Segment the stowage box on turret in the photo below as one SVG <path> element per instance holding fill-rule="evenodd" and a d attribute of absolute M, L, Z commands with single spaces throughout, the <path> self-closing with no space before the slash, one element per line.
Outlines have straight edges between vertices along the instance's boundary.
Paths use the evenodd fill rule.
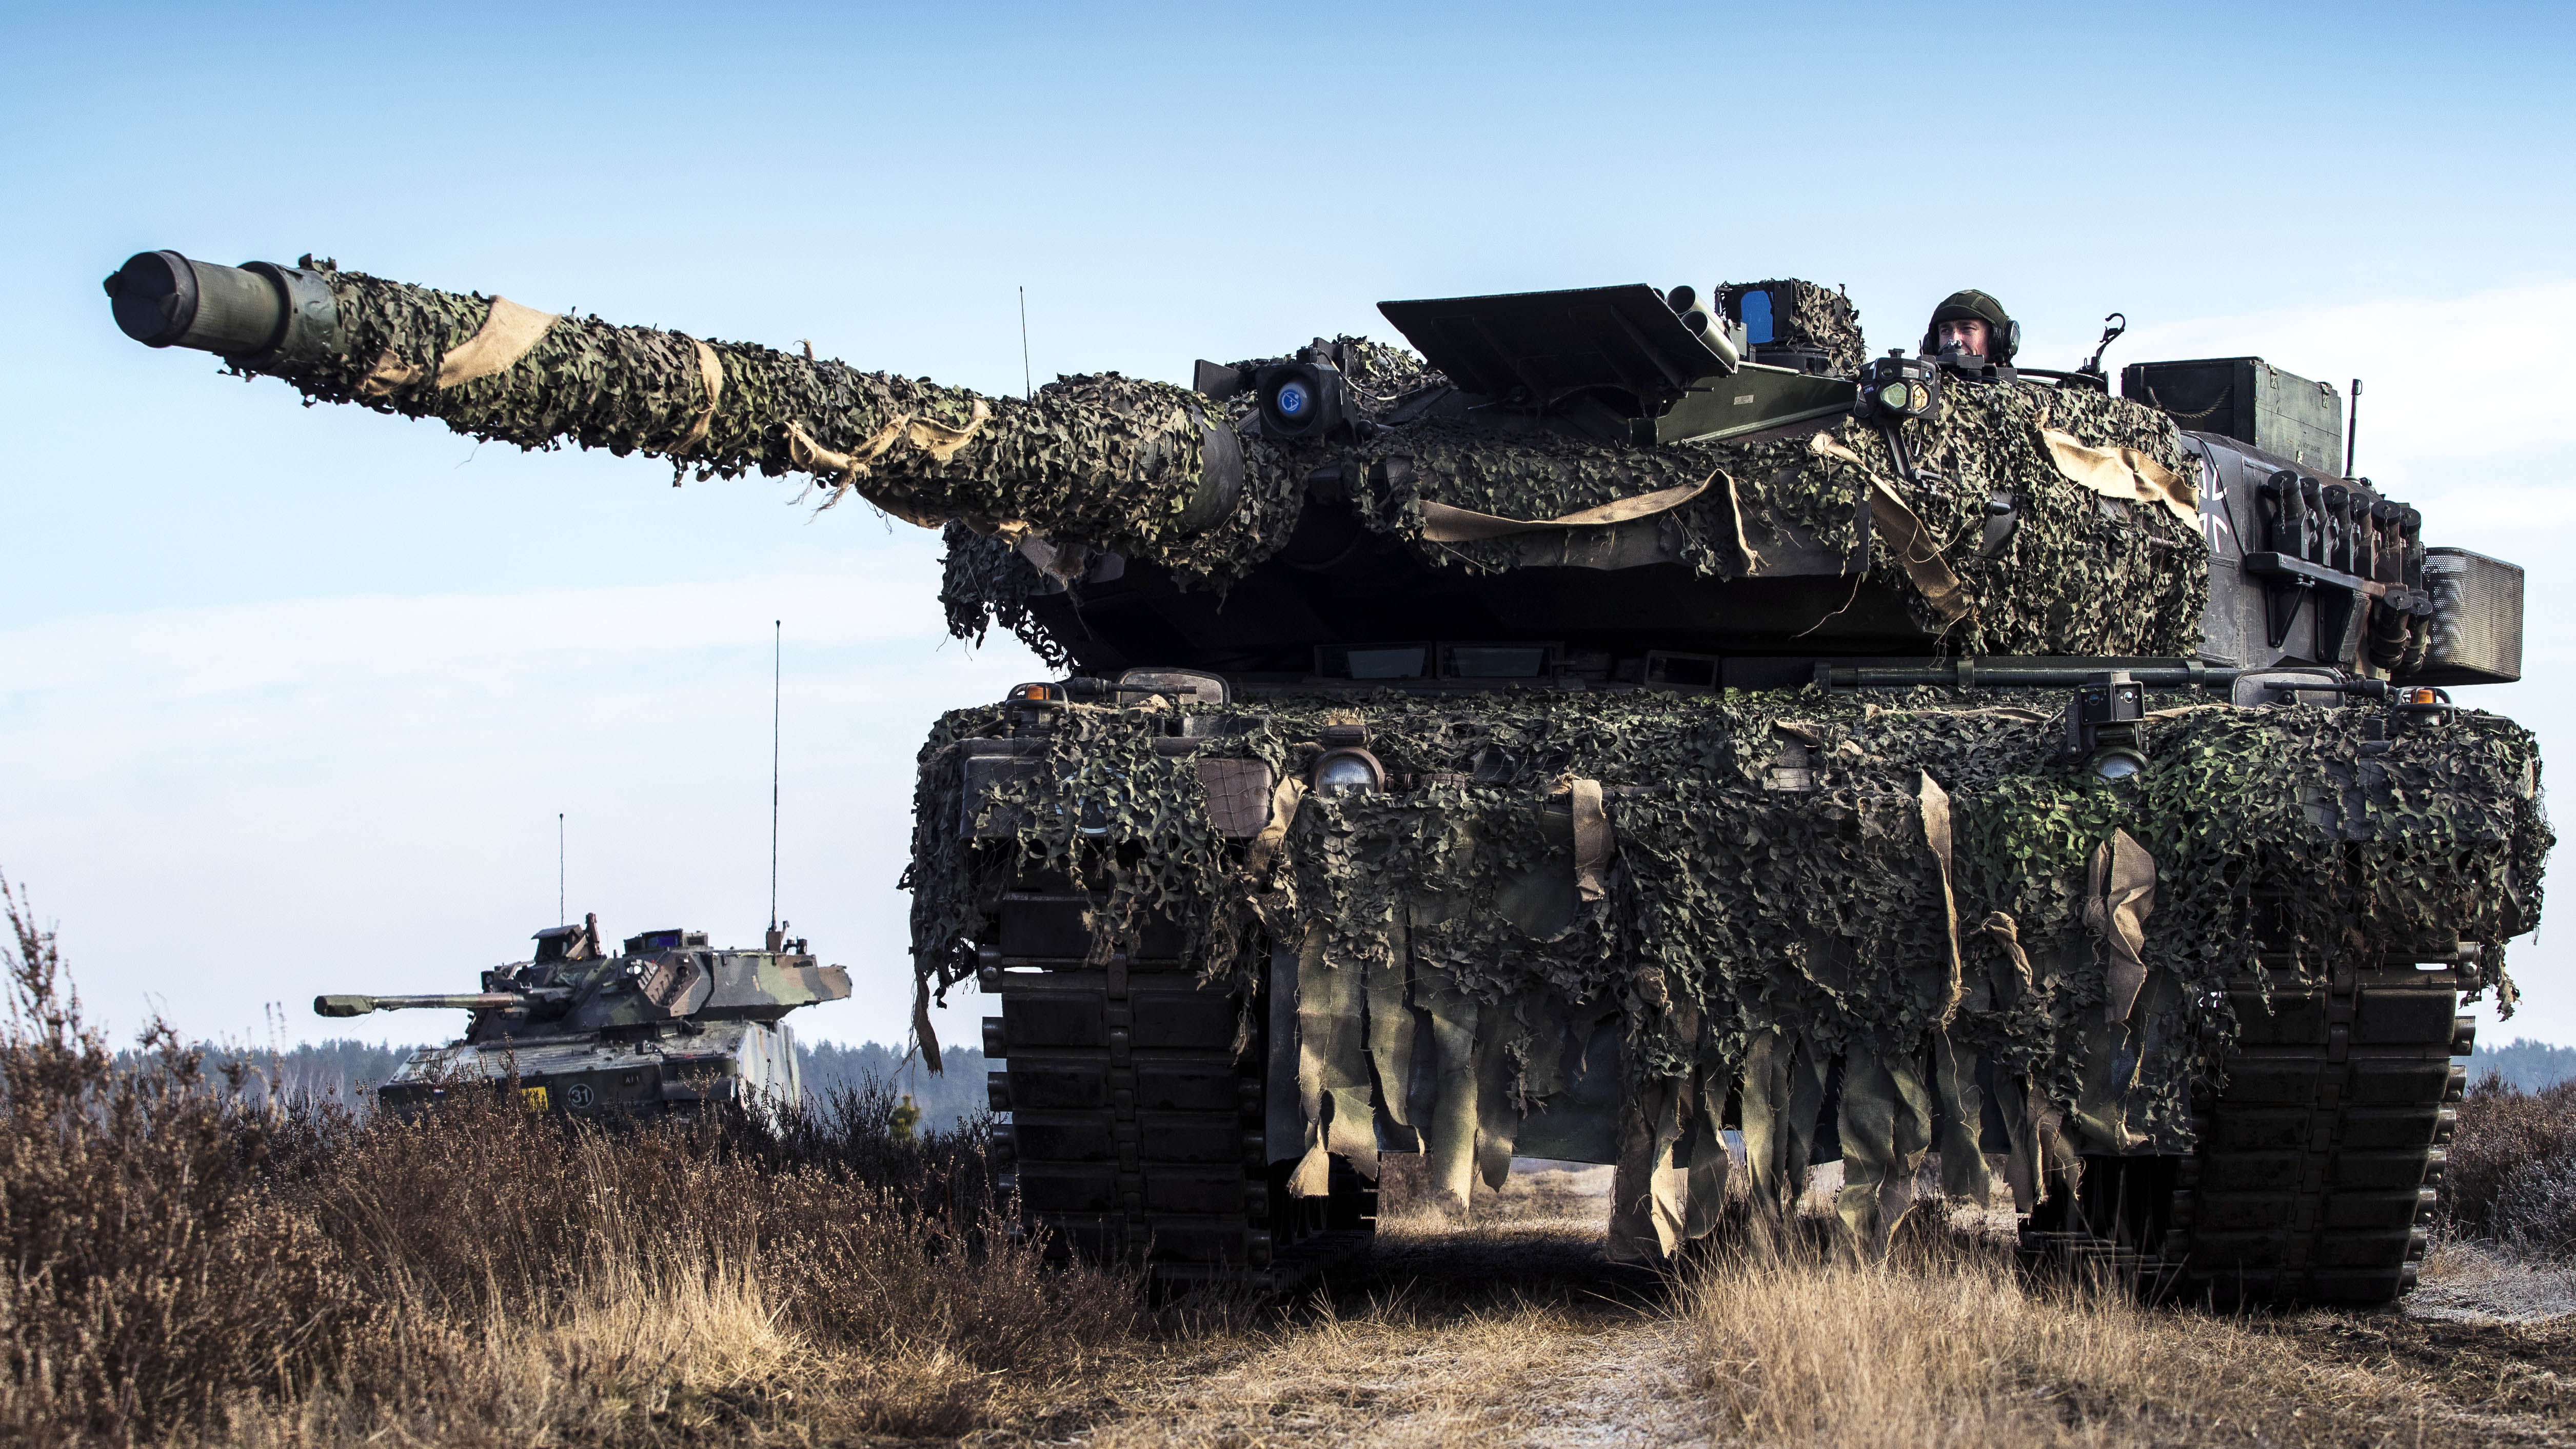
<path fill-rule="evenodd" d="M 2253 359 L 2146 366 L 2114 397 L 2098 362 L 2059 374 L 1959 350 L 1872 358 L 1841 294 L 1791 279 L 1663 291 L 1641 285 L 1383 304 L 1413 351 L 1342 337 L 1267 359 L 1198 364 L 1190 389 L 1111 375 L 1060 379 L 1025 401 L 314 265 L 228 269 L 155 252 L 109 279 L 119 325 L 142 342 L 207 348 L 302 391 L 533 448 L 569 442 L 658 455 L 696 476 L 794 473 L 946 535 L 945 610 L 959 636 L 1011 629 L 1065 673 L 942 719 L 921 755 L 911 868 L 918 1003 L 970 980 L 1000 1007 L 984 1029 L 1009 1170 L 1026 1210 L 1088 1252 L 1150 1253 L 1164 1276 L 1287 1276 L 1366 1239 L 1382 1153 L 1418 1152 L 1453 1199 L 1521 1154 L 1616 1164 L 1613 1247 L 1662 1256 L 1732 1220 L 1730 1203 L 1790 1211 L 1815 1163 L 1841 1161 L 1837 1214 L 1860 1243 L 1884 1243 L 1933 1153 L 1947 1194 L 2016 1205 L 2029 1253 L 2101 1260 L 2153 1289 L 2254 1299 L 2385 1301 L 2414 1279 L 2470 1039 L 2462 993 L 2513 997 L 2502 948 L 2536 923 L 2548 834 L 2531 734 L 2445 691 L 2520 673 L 2520 570 L 2429 541 L 2417 511 L 2337 467 L 2338 398 Z"/>
<path fill-rule="evenodd" d="M 466 1034 L 453 1044 L 417 1050 L 377 1092 L 380 1105 L 400 1112 L 425 1108 L 461 1085 L 515 1080 L 529 1109 L 650 1117 L 721 1101 L 764 1111 L 801 1101 L 802 1087 L 793 1033 L 782 1019 L 797 1009 L 850 996 L 848 970 L 818 963 L 804 943 L 774 930 L 762 951 L 714 950 L 703 932 L 663 929 L 629 937 L 618 955 L 605 952 L 593 916 L 582 925 L 541 930 L 535 959 L 485 970 L 480 993 L 415 996 L 322 995 L 314 1001 L 317 1015 L 348 1018 L 382 1010 L 459 1007 L 473 1013 Z"/>

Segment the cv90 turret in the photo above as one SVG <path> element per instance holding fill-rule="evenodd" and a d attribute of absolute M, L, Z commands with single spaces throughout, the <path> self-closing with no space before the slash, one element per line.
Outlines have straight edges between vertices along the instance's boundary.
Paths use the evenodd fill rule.
<path fill-rule="evenodd" d="M 603 1111 L 650 1114 L 717 1101 L 792 1103 L 802 1095 L 794 1039 L 783 1019 L 794 1010 L 847 997 L 852 989 L 846 968 L 821 964 L 781 929 L 758 951 L 711 949 L 705 932 L 654 930 L 628 938 L 617 955 L 603 953 L 594 917 L 582 924 L 539 931 L 535 959 L 486 970 L 477 993 L 387 996 L 322 995 L 314 1003 L 317 1014 L 333 1018 L 409 1009 L 463 1009 L 474 1013 L 462 1040 L 416 1052 L 378 1093 L 381 1104 L 399 1110 L 425 1106 L 463 1083 L 515 1078 L 530 1107 L 584 1113 Z"/>

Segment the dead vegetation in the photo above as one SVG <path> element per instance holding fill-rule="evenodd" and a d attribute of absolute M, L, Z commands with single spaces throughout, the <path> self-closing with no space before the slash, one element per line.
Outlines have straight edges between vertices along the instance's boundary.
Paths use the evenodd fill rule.
<path fill-rule="evenodd" d="M 157 1028 L 148 1058 L 122 1070 L 78 1012 L 53 945 L 12 898 L 11 1008 L 0 1055 L 0 1431 L 13 1443 L 624 1445 L 695 1443 L 1076 1442 L 1116 1449 L 1189 1444 L 2295 1445 L 2567 1443 L 2576 1320 L 2428 1322 L 2394 1313 L 2216 1316 L 2023 1277 L 1976 1214 L 1920 1210 L 1886 1262 L 1861 1263 L 1816 1235 L 1747 1233 L 1668 1272 L 1605 1262 L 1608 1169 L 1528 1164 L 1455 1224 L 1407 1197 L 1409 1158 L 1391 1157 L 1375 1253 L 1298 1304 L 1144 1303 L 1130 1278 L 1055 1265 L 993 1213 L 974 1134 L 906 1144 L 885 1130 L 886 1094 L 852 1094 L 777 1127 L 740 1119 L 607 1131 L 520 1113 L 502 1093 L 407 1123 L 281 1093 L 259 1102 Z M 2469 1183 L 2513 1180 L 2516 1160 L 2557 1160 L 2567 1101 L 2483 1093 L 2463 1116 Z M 2486 1295 L 2498 1257 L 2453 1243 L 2428 1264 L 2428 1294 Z"/>
<path fill-rule="evenodd" d="M 1003 1425 L 979 1443 L 1077 1442 L 1112 1449 L 1191 1445 L 1700 1445 L 2053 1449 L 2057 1446 L 2449 1446 L 2575 1443 L 2563 1375 L 2576 1375 L 2576 1327 L 2487 1327 L 2419 1321 L 2393 1311 L 2218 1315 L 2186 1307 L 2145 1308 L 2116 1291 L 2024 1278 L 1974 1214 L 1919 1213 L 1885 1262 L 1863 1264 L 1814 1236 L 1744 1238 L 1666 1275 L 1608 1264 L 1600 1256 L 1606 1200 L 1582 1215 L 1528 1211 L 1534 1193 L 1508 1192 L 1463 1227 L 1408 1213 L 1385 1227 L 1374 1260 L 1267 1324 L 1227 1327 L 1111 1374 L 1075 1414 Z"/>
<path fill-rule="evenodd" d="M 2560 1259 L 2576 1253 L 2576 1080 L 2527 1094 L 2491 1072 L 2472 1089 L 2459 1108 L 2460 1120 L 2449 1151 L 2443 1201 L 2451 1232 L 2460 1237 L 2485 1239 L 2519 1255 Z"/>
<path fill-rule="evenodd" d="M 2354 1353 L 2346 1324 L 2406 1322 L 2394 1314 L 2219 1315 L 2191 1307 L 2144 1307 L 2126 1294 L 2079 1282 L 2032 1280 L 2017 1271 L 2004 1243 L 1958 1233 L 1925 1214 L 1883 1262 L 1862 1262 L 1837 1249 L 1760 1233 L 1716 1254 L 1684 1277 L 1680 1307 L 1722 1442 L 1848 1446 L 1947 1445 L 2458 1444 L 2494 1442 L 2489 1424 L 2469 1431 L 2462 1403 L 2396 1362 L 2385 1345 Z"/>
<path fill-rule="evenodd" d="M 1085 1371 L 1144 1326 L 1134 1283 L 1111 1273 L 1055 1268 L 993 1209 L 974 1135 L 902 1142 L 886 1131 L 887 1093 L 850 1094 L 777 1127 L 743 1116 L 603 1131 L 517 1110 L 515 1093 L 474 1093 L 412 1123 L 279 1093 L 257 1107 L 169 1031 L 155 1025 L 140 1063 L 120 1068 L 68 988 L 54 941 L 11 896 L 10 1012 L 0 1043 L 0 1433 L 13 1443 L 590 1444 L 882 1434 L 951 1436 Z"/>
<path fill-rule="evenodd" d="M 987 1443 L 1079 1442 L 1102 1449 L 1309 1444 L 1455 1445 L 1699 1443 L 1660 1274 L 1602 1260 L 1608 1170 L 1516 1172 L 1499 1194 L 1477 1185 L 1473 1218 L 1456 1224 L 1431 1206 L 1418 1159 L 1387 1155 L 1378 1242 L 1371 1257 L 1295 1304 L 1214 1324 L 1107 1379 L 1079 1418 L 1005 1425 Z"/>

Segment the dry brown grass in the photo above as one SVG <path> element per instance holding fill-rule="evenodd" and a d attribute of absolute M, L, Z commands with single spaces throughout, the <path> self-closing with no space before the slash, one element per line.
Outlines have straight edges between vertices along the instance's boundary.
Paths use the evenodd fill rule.
<path fill-rule="evenodd" d="M 1710 1397 L 1720 1442 L 1867 1449 L 1897 1445 L 2025 1446 L 2257 1444 L 2307 1445 L 2556 1442 L 2554 1394 L 2540 1416 L 2500 1422 L 2465 1384 L 2423 1370 L 2442 1356 L 2400 1351 L 2428 1334 L 2399 1315 L 2315 1313 L 2230 1317 L 2187 1308 L 2145 1308 L 2127 1295 L 2077 1283 L 2027 1280 L 1997 1243 L 1958 1239 L 1927 1219 L 1884 1262 L 1865 1263 L 1837 1250 L 1759 1236 L 1717 1253 L 1687 1276 L 1678 1305 L 1693 1347 L 1699 1385 Z"/>
<path fill-rule="evenodd" d="M 1585 1192 L 1583 1174 L 1519 1174 L 1498 1194 L 1479 1189 L 1472 1226 L 1455 1226 L 1409 1197 L 1404 1159 L 1388 1158 L 1395 1175 L 1375 1252 L 1306 1299 L 1249 1323 L 1220 1324 L 1108 1379 L 1075 1422 L 1041 1420 L 991 1437 L 999 1442 L 1075 1439 L 1098 1449 L 1306 1444 L 1395 1446 L 1705 1443 L 1703 1420 L 1691 1402 L 1673 1322 L 1657 1308 L 1662 1286 L 1656 1275 L 1601 1261 L 1607 1197 Z"/>
<path fill-rule="evenodd" d="M 1295 1306 L 1183 1303 L 1148 1315 L 1128 1279 L 1054 1267 L 990 1211 L 972 1138 L 902 1147 L 883 1129 L 890 1098 L 851 1099 L 777 1129 L 737 1118 L 605 1132 L 521 1113 L 501 1094 L 406 1124 L 311 1101 L 256 1107 L 162 1031 L 145 1066 L 122 1070 L 79 1016 L 49 938 L 13 898 L 12 1005 L 0 1061 L 0 1441 L 31 1444 L 462 1445 L 823 1444 L 885 1441 L 1082 1442 L 1114 1449 L 1183 1444 L 2414 1445 L 2568 1442 L 2576 1327 L 2413 1322 L 2393 1314 L 2220 1318 L 2019 1278 L 1994 1239 L 1958 1238 L 1928 1210 L 1886 1263 L 1863 1264 L 1808 1243 L 1742 1239 L 1665 1275 L 1604 1262 L 1605 1170 L 1519 1173 L 1459 1226 L 1407 1204 L 1407 1160 L 1394 1157 L 1375 1254 Z M 2453 1251 L 2432 1266 L 2461 1277 L 2475 1264 Z"/>
<path fill-rule="evenodd" d="M 1077 1442 L 1113 1449 L 1165 1446 L 1527 1444 L 1916 1446 L 2459 1445 L 2568 1443 L 2576 1328 L 2517 1329 L 2414 1322 L 2394 1312 L 2221 1316 L 2191 1309 L 2147 1308 L 2120 1294 L 2024 1278 L 1978 1214 L 1923 1211 L 1887 1262 L 1867 1265 L 1834 1251 L 1824 1222 L 1793 1242 L 1747 1237 L 1662 1276 L 1605 1262 L 1601 1250 L 1606 1202 L 1551 1174 L 1522 1174 L 1460 1226 L 1409 1206 L 1405 1166 L 1394 1159 L 1393 1204 L 1373 1259 L 1265 1324 L 1221 1328 L 1110 1373 L 1077 1404 L 992 1431 L 986 1443 Z"/>
<path fill-rule="evenodd" d="M 10 895 L 9 1016 L 0 1026 L 0 1440 L 26 1444 L 150 1443 L 574 1445 L 956 1434 L 1092 1370 L 1148 1326 L 1132 1279 L 1085 1268 L 1057 1268 L 993 1206 L 977 1137 L 901 1141 L 886 1131 L 889 1093 L 849 1096 L 780 1125 L 741 1115 L 605 1128 L 519 1111 L 513 1092 L 458 1091 L 440 1112 L 408 1122 L 271 1094 L 258 1106 L 157 1025 L 142 1061 L 120 1066 L 81 1016 L 53 943 Z"/>
<path fill-rule="evenodd" d="M 2576 1254 L 2576 1080 L 2527 1094 L 2490 1072 L 2460 1104 L 2458 1129 L 2449 1147 L 2443 1198 L 2448 1227 L 2457 1234 L 2490 1239 L 2520 1253 L 2561 1258 Z"/>

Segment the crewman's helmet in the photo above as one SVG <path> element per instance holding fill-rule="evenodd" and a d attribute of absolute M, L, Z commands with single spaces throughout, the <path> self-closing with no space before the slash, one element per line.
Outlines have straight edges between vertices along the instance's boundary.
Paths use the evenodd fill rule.
<path fill-rule="evenodd" d="M 1942 323 L 1951 321 L 1980 320 L 1987 325 L 1990 340 L 1986 360 L 1990 363 L 2008 365 L 2018 350 L 2022 330 L 1994 297 L 1980 290 L 1968 289 L 1952 293 L 1932 313 L 1920 350 L 1925 356 L 1938 352 L 1938 329 Z"/>

